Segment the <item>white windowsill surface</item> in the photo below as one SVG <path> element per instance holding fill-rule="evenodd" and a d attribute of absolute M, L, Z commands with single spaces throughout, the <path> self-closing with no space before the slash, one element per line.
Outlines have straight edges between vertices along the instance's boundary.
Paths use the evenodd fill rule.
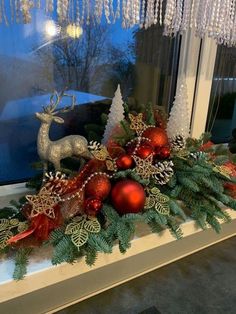
<path fill-rule="evenodd" d="M 28 273 L 24 280 L 18 282 L 12 281 L 12 274 L 14 267 L 13 260 L 4 258 L 0 259 L 0 313 L 28 314 L 50 313 L 83 300 L 153 270 L 235 235 L 236 233 L 236 212 L 231 210 L 227 210 L 233 219 L 231 223 L 222 225 L 222 232 L 218 235 L 211 229 L 204 231 L 196 227 L 195 223 L 191 220 L 182 224 L 182 228 L 184 235 L 182 240 L 176 241 L 169 232 L 168 230 L 163 231 L 161 235 L 152 234 L 147 226 L 142 224 L 137 225 L 136 235 L 132 241 L 132 245 L 126 254 L 120 254 L 118 246 L 114 247 L 112 254 L 100 254 L 94 266 L 90 267 L 86 265 L 84 259 L 72 265 L 66 263 L 56 266 L 52 266 L 50 262 L 50 248 L 44 248 L 38 249 L 36 253 L 31 257 L 28 269 Z"/>

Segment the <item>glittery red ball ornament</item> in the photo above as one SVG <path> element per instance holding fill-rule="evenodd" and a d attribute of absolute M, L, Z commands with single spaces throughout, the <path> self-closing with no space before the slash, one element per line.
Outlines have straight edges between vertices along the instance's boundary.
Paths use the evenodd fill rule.
<path fill-rule="evenodd" d="M 129 169 L 134 165 L 134 161 L 132 157 L 131 156 L 126 154 L 126 155 L 121 156 L 116 160 L 116 164 L 118 168 L 119 169 L 124 170 Z"/>
<path fill-rule="evenodd" d="M 109 179 L 104 175 L 96 175 L 86 184 L 85 189 L 85 196 L 88 197 L 94 197 L 103 200 L 108 197 L 109 194 L 111 189 L 111 184 Z"/>
<path fill-rule="evenodd" d="M 161 149 L 158 157 L 162 158 L 160 159 L 165 159 L 170 157 L 170 148 L 168 147 L 162 147 Z"/>
<path fill-rule="evenodd" d="M 136 155 L 141 158 L 144 159 L 145 159 L 149 156 L 154 153 L 154 149 L 153 149 L 152 145 L 151 145 L 147 143 L 143 143 L 145 144 L 140 144 L 140 145 L 136 151 Z"/>
<path fill-rule="evenodd" d="M 144 207 L 145 202 L 145 198 L 146 198 L 144 189 L 143 189 L 142 185 L 135 181 L 127 179 L 126 179 L 116 183 L 112 189 L 111 196 L 112 203 L 119 214 L 133 213 L 137 213 L 141 211 Z"/>
<path fill-rule="evenodd" d="M 151 145 L 155 148 L 158 147 L 162 147 L 168 145 L 168 138 L 166 133 L 165 130 L 162 129 L 157 127 L 150 127 L 144 131 L 142 135 L 144 137 L 150 139 L 151 143 L 150 141 Z"/>
<path fill-rule="evenodd" d="M 102 208 L 103 205 L 101 199 L 96 198 L 92 197 L 89 198 L 84 201 L 84 205 L 85 213 L 90 216 L 96 216 Z"/>

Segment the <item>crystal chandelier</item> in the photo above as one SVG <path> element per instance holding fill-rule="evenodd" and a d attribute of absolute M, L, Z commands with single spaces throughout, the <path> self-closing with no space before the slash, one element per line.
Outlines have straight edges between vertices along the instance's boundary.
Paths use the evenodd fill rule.
<path fill-rule="evenodd" d="M 190 28 L 194 28 L 197 36 L 203 37 L 206 35 L 215 39 L 218 44 L 223 44 L 229 46 L 235 46 L 236 42 L 236 0 L 1 0 L 0 11 L 0 23 L 4 23 L 7 25 L 13 21 L 20 23 L 30 23 L 32 20 L 32 9 L 43 9 L 49 15 L 56 16 L 59 24 L 66 24 L 80 25 L 94 23 L 100 23 L 105 20 L 108 24 L 114 23 L 120 18 L 123 28 L 130 28 L 137 25 L 142 28 L 147 28 L 155 24 L 163 25 L 164 31 L 164 35 L 172 36 L 185 31 Z"/>

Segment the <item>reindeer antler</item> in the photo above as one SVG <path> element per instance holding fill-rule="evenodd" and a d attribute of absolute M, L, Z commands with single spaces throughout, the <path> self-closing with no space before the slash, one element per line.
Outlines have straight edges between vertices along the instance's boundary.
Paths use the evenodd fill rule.
<path fill-rule="evenodd" d="M 63 91 L 59 93 L 56 91 L 51 95 L 50 99 L 50 103 L 49 105 L 45 107 L 43 105 L 43 108 L 44 112 L 53 115 L 55 115 L 59 113 L 63 113 L 68 112 L 74 109 L 76 100 L 75 96 L 64 93 L 64 89 Z M 69 97 L 72 99 L 71 104 L 72 105 L 67 106 L 63 109 L 60 109 L 56 111 L 55 110 L 61 101 L 61 99 L 64 97 Z"/>

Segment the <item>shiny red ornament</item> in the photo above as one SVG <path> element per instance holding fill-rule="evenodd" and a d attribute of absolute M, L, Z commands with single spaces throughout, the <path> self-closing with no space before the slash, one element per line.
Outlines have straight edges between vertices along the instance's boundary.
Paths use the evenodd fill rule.
<path fill-rule="evenodd" d="M 162 147 L 158 156 L 159 157 L 162 159 L 165 159 L 170 157 L 170 148 L 168 147 Z"/>
<path fill-rule="evenodd" d="M 103 200 L 108 197 L 109 194 L 111 189 L 111 184 L 109 179 L 104 175 L 96 175 L 86 184 L 85 189 L 85 196 L 88 197 L 94 197 Z"/>
<path fill-rule="evenodd" d="M 101 199 L 96 198 L 92 197 L 89 198 L 84 201 L 84 205 L 85 213 L 90 216 L 95 216 L 99 213 L 102 208 L 103 205 Z"/>
<path fill-rule="evenodd" d="M 151 145 L 147 143 L 143 143 L 145 144 L 140 144 L 140 145 L 136 151 L 136 155 L 142 159 L 146 159 L 148 157 L 152 154 L 154 153 L 154 149 L 153 149 L 152 145 Z"/>
<path fill-rule="evenodd" d="M 168 138 L 165 130 L 162 129 L 157 127 L 150 127 L 144 131 L 142 135 L 144 137 L 150 139 L 151 142 L 150 143 L 154 148 L 161 147 L 168 145 Z"/>
<path fill-rule="evenodd" d="M 141 211 L 144 207 L 146 195 L 142 185 L 135 181 L 129 179 L 125 179 L 116 183 L 113 188 L 111 194 L 111 199 L 113 204 L 115 208 L 119 214 L 133 213 L 137 213 Z"/>
<path fill-rule="evenodd" d="M 119 170 L 124 170 L 132 168 L 133 164 L 134 166 L 134 161 L 132 157 L 129 155 L 126 154 L 120 157 L 116 160 L 116 164 Z"/>

